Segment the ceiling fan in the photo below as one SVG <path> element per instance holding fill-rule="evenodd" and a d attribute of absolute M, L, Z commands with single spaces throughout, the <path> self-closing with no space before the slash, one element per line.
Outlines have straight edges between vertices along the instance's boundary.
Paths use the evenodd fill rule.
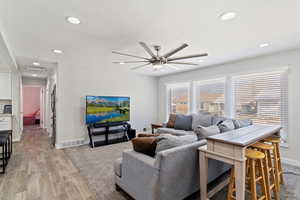
<path fill-rule="evenodd" d="M 200 64 L 188 62 L 180 62 L 180 60 L 188 59 L 193 58 L 203 57 L 209 55 L 207 53 L 197 54 L 187 56 L 175 57 L 171 57 L 175 54 L 188 46 L 189 45 L 185 43 L 180 46 L 177 48 L 163 55 L 160 55 L 161 46 L 157 45 L 152 46 L 156 52 L 156 54 L 151 50 L 147 44 L 143 42 L 138 42 L 151 57 L 149 58 L 119 52 L 115 51 L 112 51 L 112 53 L 124 56 L 132 57 L 137 58 L 142 60 L 135 61 L 113 62 L 115 64 L 131 64 L 144 63 L 141 65 L 139 65 L 130 69 L 134 70 L 139 69 L 150 65 L 154 70 L 159 70 L 163 67 L 166 66 L 176 70 L 180 69 L 179 68 L 172 65 L 188 65 L 197 66 Z"/>

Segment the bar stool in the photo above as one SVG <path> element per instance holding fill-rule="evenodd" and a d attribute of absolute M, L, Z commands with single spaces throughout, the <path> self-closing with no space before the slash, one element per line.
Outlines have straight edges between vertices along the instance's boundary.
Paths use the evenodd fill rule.
<path fill-rule="evenodd" d="M 278 187 L 276 180 L 275 171 L 274 165 L 272 163 L 272 159 L 271 154 L 274 150 L 274 146 L 273 145 L 260 142 L 259 142 L 250 146 L 250 147 L 262 152 L 265 154 L 265 159 L 263 160 L 264 166 L 264 170 L 266 178 L 266 184 L 268 196 L 269 199 L 271 199 L 271 191 L 273 191 L 274 198 L 277 200 L 281 199 L 279 198 L 279 194 Z"/>
<path fill-rule="evenodd" d="M 273 155 L 273 159 L 275 171 L 275 177 L 277 181 L 278 189 L 279 192 L 280 190 L 280 184 L 284 184 L 283 176 L 283 172 L 281 164 L 280 147 L 280 137 L 276 136 L 272 136 L 262 140 L 265 142 L 267 142 L 272 144 L 274 148 Z"/>
<path fill-rule="evenodd" d="M 8 148 L 9 140 L 8 142 L 8 138 L 9 137 L 1 135 L 3 136 L 0 136 L 0 147 L 2 147 L 1 159 L 0 160 L 2 160 L 2 165 L 0 165 L 2 167 L 2 171 L 0 173 L 3 174 L 5 173 L 5 169 L 8 163 L 8 150 L 9 152 Z"/>
<path fill-rule="evenodd" d="M 265 199 L 268 200 L 267 188 L 266 186 L 264 168 L 263 159 L 265 158 L 265 154 L 259 151 L 258 151 L 251 149 L 246 149 L 247 166 L 246 164 L 247 172 L 248 186 L 250 186 L 251 199 L 254 200 L 261 200 Z M 234 168 L 232 168 L 231 171 L 230 180 L 228 188 L 227 200 L 230 200 L 235 199 L 234 193 L 235 189 L 235 185 Z M 259 181 L 260 183 L 262 194 L 258 199 L 256 185 Z"/>
<path fill-rule="evenodd" d="M 8 137 L 9 141 L 8 140 L 9 144 L 8 142 L 9 153 L 9 158 L 10 158 L 13 151 L 12 142 L 12 131 L 10 130 L 6 130 L 4 131 L 0 131 L 0 136 L 10 136 Z"/>

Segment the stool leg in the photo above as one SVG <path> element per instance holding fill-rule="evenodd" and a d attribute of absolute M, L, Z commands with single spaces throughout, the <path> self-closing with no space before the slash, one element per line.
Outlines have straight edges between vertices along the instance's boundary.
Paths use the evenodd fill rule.
<path fill-rule="evenodd" d="M 276 145 L 274 145 L 275 149 L 274 147 L 273 154 L 273 158 L 274 156 L 273 160 L 275 175 L 276 181 L 278 192 L 280 192 L 280 183 L 279 170 L 278 161 L 277 163 L 278 158 L 277 155 L 278 157 Z"/>
<path fill-rule="evenodd" d="M 233 193 L 234 189 L 235 180 L 234 175 L 235 171 L 234 173 L 234 167 L 232 167 L 230 175 L 229 185 L 228 187 L 227 200 L 232 200 Z"/>
<path fill-rule="evenodd" d="M 280 199 L 278 190 L 276 182 L 275 172 L 274 167 L 272 163 L 271 152 L 269 151 L 267 151 L 266 154 L 268 161 L 269 168 L 271 169 L 271 173 L 270 180 L 272 180 L 272 184 L 274 184 L 273 188 L 273 192 L 275 200 L 279 200 Z"/>
<path fill-rule="evenodd" d="M 3 144 L 2 149 L 2 172 L 4 175 L 5 171 L 5 148 Z"/>
<path fill-rule="evenodd" d="M 278 168 L 280 175 L 280 184 L 284 184 L 283 177 L 283 173 L 281 172 L 283 172 L 281 163 L 280 148 L 279 146 L 281 145 L 278 143 L 276 143 L 275 148 L 276 148 L 277 156 L 277 160 L 276 160 L 278 164 Z"/>
<path fill-rule="evenodd" d="M 250 179 L 251 195 L 251 200 L 257 200 L 256 182 L 256 176 L 255 165 L 255 161 L 251 159 L 250 161 L 249 159 L 250 169 Z"/>
<path fill-rule="evenodd" d="M 269 199 L 268 194 L 268 192 L 266 192 L 270 189 L 267 190 L 266 183 L 266 177 L 264 171 L 264 169 L 263 160 L 259 160 L 258 163 L 259 167 L 259 171 L 261 175 L 262 179 L 260 180 L 261 182 L 262 192 L 264 196 L 265 196 L 267 200 Z"/>
<path fill-rule="evenodd" d="M 270 186 L 270 178 L 269 173 L 270 173 L 268 161 L 267 154 L 268 150 L 262 150 L 262 151 L 266 156 L 263 160 L 263 167 L 265 178 L 265 184 L 267 189 L 266 190 L 266 195 L 268 199 L 271 199 L 271 191 L 269 190 Z"/>

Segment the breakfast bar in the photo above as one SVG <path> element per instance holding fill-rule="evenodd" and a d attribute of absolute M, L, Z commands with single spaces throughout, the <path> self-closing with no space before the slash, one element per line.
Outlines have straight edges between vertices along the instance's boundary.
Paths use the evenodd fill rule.
<path fill-rule="evenodd" d="M 223 182 L 209 193 L 207 191 L 207 187 L 208 159 L 213 159 L 217 160 L 233 165 L 235 168 L 235 175 L 236 197 L 237 200 L 245 200 L 245 190 L 246 168 L 246 161 L 245 152 L 247 147 L 255 143 L 260 141 L 273 135 L 279 136 L 281 128 L 280 126 L 272 125 L 253 125 L 238 129 L 221 134 L 214 135 L 207 138 L 207 146 L 199 148 L 199 164 L 201 177 L 200 178 L 200 184 L 201 200 L 207 200 L 212 197 L 212 195 L 227 185 L 228 179 Z"/>

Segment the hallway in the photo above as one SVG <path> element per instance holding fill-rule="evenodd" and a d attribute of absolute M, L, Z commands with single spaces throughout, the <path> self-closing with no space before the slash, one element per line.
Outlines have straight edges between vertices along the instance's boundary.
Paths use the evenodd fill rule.
<path fill-rule="evenodd" d="M 73 164 L 63 150 L 58 150 L 51 147 L 50 139 L 42 129 L 36 126 L 32 126 L 24 130 L 21 142 L 14 143 L 13 155 L 8 165 L 6 174 L 0 176 L 0 199 L 3 200 L 52 200 L 77 200 L 91 200 L 95 199 L 94 195 L 88 187 L 86 181 L 79 173 L 78 169 Z"/>

